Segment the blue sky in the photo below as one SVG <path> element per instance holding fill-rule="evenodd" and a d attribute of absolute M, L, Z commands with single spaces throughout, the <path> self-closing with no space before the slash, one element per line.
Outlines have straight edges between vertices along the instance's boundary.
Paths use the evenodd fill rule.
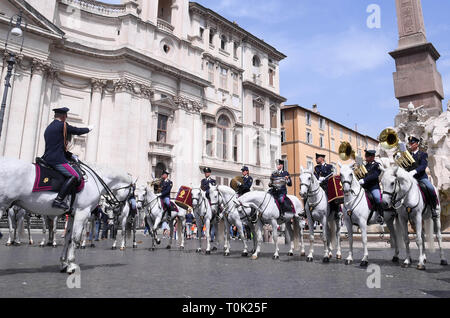
<path fill-rule="evenodd" d="M 318 104 L 320 113 L 353 129 L 357 123 L 358 131 L 376 138 L 381 130 L 388 126 L 392 126 L 394 117 L 398 112 L 398 103 L 394 95 L 392 74 L 395 70 L 395 62 L 387 53 L 397 48 L 398 32 L 394 0 L 208 0 L 197 0 L 197 2 L 217 12 L 275 47 L 288 56 L 280 65 L 281 87 L 281 94 L 288 99 L 287 104 L 297 104 L 309 108 L 313 104 Z M 422 4 L 428 41 L 433 43 L 441 55 L 437 68 L 442 75 L 445 93 L 444 108 L 450 95 L 450 15 L 450 0 L 423 0 Z M 381 29 L 369 29 L 366 22 L 369 15 L 366 11 L 369 4 L 378 4 L 381 9 Z M 120 3 L 120 0 L 108 0 L 104 2 Z"/>

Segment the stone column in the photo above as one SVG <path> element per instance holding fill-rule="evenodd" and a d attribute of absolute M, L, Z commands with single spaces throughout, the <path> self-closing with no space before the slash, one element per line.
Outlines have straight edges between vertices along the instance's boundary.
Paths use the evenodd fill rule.
<path fill-rule="evenodd" d="M 90 109 L 89 124 L 94 126 L 94 128 L 88 135 L 86 150 L 86 161 L 93 163 L 97 161 L 98 145 L 99 136 L 100 128 L 100 121 L 101 109 L 102 97 L 103 89 L 106 84 L 106 80 L 93 79 L 91 80 L 92 86 L 92 97 Z"/>
<path fill-rule="evenodd" d="M 38 138 L 37 134 L 37 130 L 39 122 L 40 106 L 44 73 L 49 64 L 48 62 L 42 61 L 35 58 L 32 63 L 32 74 L 29 91 L 26 109 L 25 121 L 20 154 L 20 159 L 30 162 L 34 160 L 37 142 Z"/>

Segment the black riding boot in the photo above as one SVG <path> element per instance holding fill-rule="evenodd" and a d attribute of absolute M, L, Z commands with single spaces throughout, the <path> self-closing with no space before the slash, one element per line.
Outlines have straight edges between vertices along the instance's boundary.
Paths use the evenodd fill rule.
<path fill-rule="evenodd" d="M 65 181 L 52 205 L 53 208 L 57 208 L 65 210 L 69 210 L 70 207 L 63 201 L 66 197 L 73 189 L 77 183 L 77 178 L 73 176 Z"/>
<path fill-rule="evenodd" d="M 380 225 L 383 225 L 384 223 L 384 211 L 382 207 L 381 208 L 381 204 L 378 204 L 377 209 L 378 214 L 377 221 Z"/>

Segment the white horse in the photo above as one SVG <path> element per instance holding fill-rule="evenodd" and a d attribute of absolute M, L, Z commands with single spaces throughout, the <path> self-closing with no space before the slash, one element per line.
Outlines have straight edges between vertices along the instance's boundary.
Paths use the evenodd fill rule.
<path fill-rule="evenodd" d="M 30 214 L 26 210 L 21 208 L 17 206 L 12 206 L 8 211 L 8 215 L 9 237 L 6 243 L 6 246 L 17 245 L 21 245 L 21 237 L 24 231 L 24 221 L 27 221 L 28 241 L 30 245 L 34 244 L 31 234 L 31 225 Z"/>
<path fill-rule="evenodd" d="M 211 225 L 214 226 L 216 236 L 217 238 L 219 234 L 217 209 L 212 207 L 208 201 L 206 196 L 206 192 L 198 188 L 194 188 L 191 192 L 192 198 L 192 202 L 194 215 L 196 220 L 197 230 L 197 235 L 199 246 L 195 252 L 200 253 L 202 250 L 202 233 L 203 227 L 205 227 L 206 245 L 206 255 L 211 254 Z M 213 250 L 215 250 L 218 248 L 214 245 Z"/>
<path fill-rule="evenodd" d="M 393 208 L 397 210 L 400 229 L 403 236 L 406 249 L 406 258 L 402 266 L 409 267 L 412 263 L 409 244 L 410 244 L 408 229 L 408 220 L 416 231 L 416 241 L 419 251 L 419 262 L 416 269 L 425 270 L 426 255 L 425 252 L 425 243 L 424 239 L 426 234 L 429 247 L 434 252 L 433 227 L 433 222 L 431 218 L 431 208 L 425 204 L 417 180 L 402 168 L 396 167 L 391 167 L 383 170 L 382 178 L 383 196 L 382 195 L 384 208 Z M 440 218 L 440 204 L 438 204 L 437 209 L 438 218 L 434 222 L 438 243 L 440 250 L 441 265 L 447 265 L 442 246 L 442 240 Z"/>
<path fill-rule="evenodd" d="M 223 218 L 225 222 L 225 227 L 224 231 L 219 230 L 220 237 L 224 233 L 225 240 L 224 245 L 224 256 L 230 256 L 230 225 L 236 225 L 240 237 L 243 243 L 244 247 L 242 254 L 243 258 L 248 256 L 248 250 L 247 241 L 244 234 L 243 225 L 247 224 L 250 228 L 253 234 L 254 248 L 255 249 L 257 244 L 256 239 L 256 233 L 252 222 L 247 215 L 240 215 L 239 211 L 236 204 L 237 196 L 236 192 L 231 188 L 227 186 L 210 186 L 210 191 L 209 191 L 212 207 L 219 207 L 220 213 L 219 218 Z"/>
<path fill-rule="evenodd" d="M 240 212 L 248 215 L 252 211 L 257 214 L 257 248 L 251 258 L 255 260 L 257 259 L 261 249 L 261 244 L 263 240 L 262 235 L 264 224 L 269 224 L 272 226 L 273 234 L 273 238 L 275 245 L 275 252 L 272 259 L 279 259 L 278 234 L 278 225 L 281 224 L 286 223 L 286 229 L 290 232 L 291 242 L 291 249 L 288 253 L 288 256 L 292 256 L 299 239 L 301 226 L 300 221 L 300 217 L 304 212 L 304 208 L 302 202 L 296 197 L 291 195 L 287 195 L 294 205 L 295 213 L 289 212 L 285 213 L 284 217 L 280 217 L 280 212 L 273 196 L 267 192 L 259 191 L 252 191 L 254 192 L 249 192 L 238 198 Z M 293 221 L 293 231 L 290 225 Z"/>
<path fill-rule="evenodd" d="M 158 246 L 161 242 L 157 235 L 157 230 L 161 225 L 163 220 L 164 210 L 162 206 L 161 200 L 153 191 L 150 187 L 147 186 L 137 191 L 137 206 L 138 210 L 145 210 L 145 215 L 144 222 L 148 223 L 150 236 L 152 237 L 152 245 L 150 249 L 151 251 L 155 251 L 155 242 Z M 180 249 L 184 250 L 184 234 L 186 226 L 186 218 L 187 210 L 178 206 L 178 212 L 174 211 L 171 211 L 169 226 L 170 228 L 170 241 L 166 248 L 171 249 L 174 233 L 174 223 L 176 220 L 177 230 L 177 237 Z"/>
<path fill-rule="evenodd" d="M 321 223 L 323 229 L 322 236 L 324 247 L 324 253 L 323 262 L 328 263 L 332 257 L 332 251 L 335 241 L 337 247 L 336 256 L 337 260 L 342 258 L 340 237 L 340 221 L 336 219 L 335 215 L 336 211 L 331 211 L 328 202 L 327 195 L 321 187 L 312 170 L 305 170 L 302 166 L 300 178 L 301 183 L 300 196 L 308 201 L 305 206 L 310 234 L 310 249 L 307 258 L 307 262 L 313 262 L 314 244 L 314 222 L 317 221 Z"/>
<path fill-rule="evenodd" d="M 41 215 L 43 237 L 41 243 L 38 245 L 43 248 L 46 244 L 46 234 L 47 228 L 49 233 L 47 246 L 51 246 L 56 249 L 57 245 L 56 239 L 57 233 L 57 226 L 58 216 L 49 216 L 43 215 L 42 217 Z"/>
<path fill-rule="evenodd" d="M 349 254 L 345 262 L 346 265 L 352 264 L 353 260 L 353 225 L 359 226 L 361 232 L 364 254 L 360 266 L 363 267 L 368 267 L 367 228 L 368 224 L 376 224 L 376 213 L 374 212 L 372 217 L 369 221 L 369 217 L 371 212 L 366 197 L 366 193 L 364 189 L 360 184 L 353 172 L 352 166 L 348 165 L 341 165 L 339 162 L 341 181 L 344 194 L 344 220 L 348 231 L 349 243 Z M 397 242 L 394 229 L 394 219 L 390 214 L 390 212 L 386 211 L 386 221 L 390 230 L 392 246 L 398 251 Z"/>
<path fill-rule="evenodd" d="M 104 168 L 96 167 L 97 176 L 87 168 L 88 179 L 82 192 L 78 193 L 73 205 L 73 213 L 69 218 L 65 240 L 65 245 L 62 252 L 61 259 L 61 268 L 69 273 L 73 273 L 78 266 L 75 263 L 75 250 L 76 244 L 80 241 L 84 220 L 89 217 L 91 212 L 98 204 L 102 194 L 106 194 L 106 190 L 102 185 L 97 175 L 103 179 L 103 184 L 112 189 L 117 200 L 125 200 L 128 190 L 132 185 L 132 179 L 129 175 Z M 0 157 L 0 207 L 8 208 L 14 204 L 19 206 L 27 210 L 43 215 L 57 216 L 61 215 L 65 212 L 60 209 L 53 208 L 52 204 L 57 194 L 50 192 L 32 192 L 35 179 L 35 166 L 29 163 L 20 160 Z"/>
<path fill-rule="evenodd" d="M 123 251 L 126 249 L 126 240 L 132 236 L 132 247 L 137 249 L 136 234 L 136 230 L 137 220 L 138 216 L 136 211 L 136 215 L 132 213 L 130 204 L 127 199 L 125 206 L 121 209 L 120 208 L 120 213 L 116 216 L 121 229 L 121 243 L 120 250 Z M 117 249 L 117 236 L 116 236 L 113 243 L 112 248 L 113 250 Z"/>

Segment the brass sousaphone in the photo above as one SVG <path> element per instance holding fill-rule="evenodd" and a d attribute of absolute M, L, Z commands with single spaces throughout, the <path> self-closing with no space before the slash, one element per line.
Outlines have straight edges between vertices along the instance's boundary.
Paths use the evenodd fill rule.
<path fill-rule="evenodd" d="M 243 183 L 243 178 L 242 176 L 238 176 L 234 178 L 233 178 L 230 183 L 230 187 L 235 191 L 237 192 L 239 187 L 239 185 Z"/>
<path fill-rule="evenodd" d="M 354 173 L 358 180 L 362 179 L 366 176 L 368 172 L 364 165 L 363 166 L 363 161 L 361 157 L 356 157 L 355 152 L 352 148 L 351 144 L 347 142 L 342 142 L 339 148 L 339 154 L 340 158 L 344 161 L 351 160 L 349 159 L 355 160 L 355 164 L 353 168 Z"/>
<path fill-rule="evenodd" d="M 405 169 L 411 166 L 415 163 L 415 160 L 407 149 L 405 144 L 400 142 L 397 132 L 392 128 L 387 128 L 382 131 L 379 137 L 380 146 L 387 150 L 391 150 L 394 149 L 394 153 L 393 157 L 397 165 Z"/>

